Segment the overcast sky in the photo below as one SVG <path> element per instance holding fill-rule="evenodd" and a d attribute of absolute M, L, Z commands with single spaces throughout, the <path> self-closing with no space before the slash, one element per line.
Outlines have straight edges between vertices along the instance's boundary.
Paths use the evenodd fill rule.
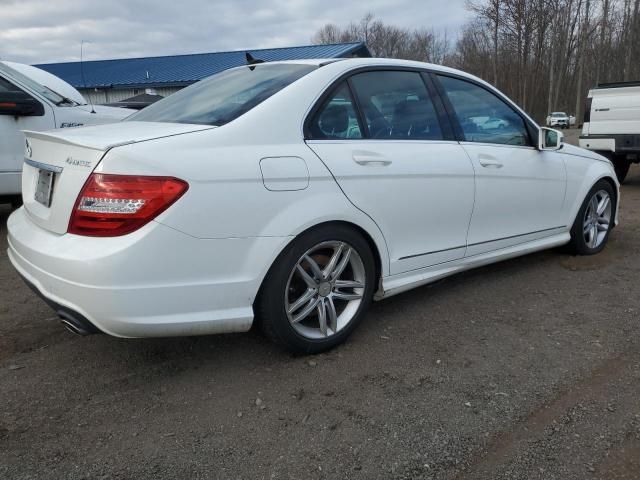
<path fill-rule="evenodd" d="M 412 28 L 426 27 L 448 32 L 453 36 L 468 17 L 463 0 L 375 0 L 361 1 L 327 0 L 96 0 L 0 0 L 0 59 L 29 63 L 42 63 L 79 60 L 81 40 L 85 41 L 84 60 L 263 48 L 309 44 L 314 33 L 326 23 L 332 22 L 342 26 L 370 12 L 386 23 Z"/>

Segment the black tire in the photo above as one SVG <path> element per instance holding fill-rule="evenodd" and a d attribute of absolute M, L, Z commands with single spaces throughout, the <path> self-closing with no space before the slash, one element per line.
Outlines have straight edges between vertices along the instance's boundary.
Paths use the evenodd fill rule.
<path fill-rule="evenodd" d="M 326 224 L 303 233 L 291 242 L 274 262 L 264 280 L 254 306 L 255 313 L 261 329 L 269 339 L 295 354 L 316 354 L 330 349 L 345 341 L 359 323 L 371 302 L 377 281 L 374 257 L 368 242 L 355 229 L 343 224 Z M 365 277 L 364 287 L 361 302 L 351 320 L 341 329 L 326 338 L 309 338 L 302 335 L 292 326 L 285 309 L 285 294 L 292 272 L 303 255 L 311 249 L 320 244 L 333 241 L 346 243 L 356 251 L 362 261 Z"/>
<path fill-rule="evenodd" d="M 617 198 L 616 191 L 608 180 L 599 180 L 590 190 L 583 202 L 579 210 L 571 230 L 571 240 L 568 246 L 573 253 L 579 255 L 591 255 L 596 254 L 603 250 L 607 243 L 610 233 L 614 226 L 615 215 L 617 203 Z M 585 219 L 589 203 L 593 197 L 600 191 L 604 191 L 609 194 L 611 201 L 611 215 L 609 224 L 606 233 L 601 242 L 595 247 L 590 247 L 585 239 L 584 226 Z"/>
<path fill-rule="evenodd" d="M 626 178 L 630 168 L 631 162 L 623 158 L 618 157 L 614 157 L 612 160 L 617 178 L 619 183 L 622 184 Z"/>
<path fill-rule="evenodd" d="M 20 196 L 16 196 L 11 199 L 11 206 L 12 210 L 18 209 L 21 205 L 22 207 L 22 197 Z"/>

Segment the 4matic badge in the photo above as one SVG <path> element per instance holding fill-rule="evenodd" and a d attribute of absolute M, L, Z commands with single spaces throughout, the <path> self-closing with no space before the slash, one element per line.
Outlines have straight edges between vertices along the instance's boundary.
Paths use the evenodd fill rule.
<path fill-rule="evenodd" d="M 69 157 L 66 159 L 66 163 L 73 166 L 77 166 L 89 168 L 91 167 L 91 162 L 86 160 L 79 160 Z"/>

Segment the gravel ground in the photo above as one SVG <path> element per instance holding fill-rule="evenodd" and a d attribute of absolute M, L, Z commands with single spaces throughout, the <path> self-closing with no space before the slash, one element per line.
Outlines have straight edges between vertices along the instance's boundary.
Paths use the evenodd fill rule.
<path fill-rule="evenodd" d="M 202 478 L 499 479 L 639 479 L 640 467 L 640 167 L 634 166 L 622 194 L 621 225 L 614 231 L 605 252 L 593 257 L 572 257 L 560 250 L 543 252 L 472 271 L 376 304 L 347 344 L 327 354 L 302 358 L 283 353 L 256 333 L 179 339 L 125 340 L 104 336 L 76 337 L 63 330 L 43 302 L 33 295 L 12 269 L 5 253 L 7 208 L 0 207 L 0 427 L 0 479 L 198 479 Z"/>

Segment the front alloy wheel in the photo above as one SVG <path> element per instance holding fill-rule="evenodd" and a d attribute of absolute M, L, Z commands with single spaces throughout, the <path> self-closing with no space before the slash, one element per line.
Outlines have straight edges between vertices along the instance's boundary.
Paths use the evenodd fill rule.
<path fill-rule="evenodd" d="M 585 211 L 583 223 L 583 232 L 585 244 L 591 249 L 595 249 L 603 243 L 610 227 L 612 212 L 612 204 L 610 194 L 604 190 L 600 190 L 592 196 Z"/>
<path fill-rule="evenodd" d="M 600 252 L 606 244 L 613 226 L 617 200 L 616 191 L 610 182 L 606 180 L 599 180 L 592 188 L 587 195 L 579 211 L 571 230 L 570 248 L 576 253 L 582 255 L 590 255 Z"/>
<path fill-rule="evenodd" d="M 270 339 L 295 353 L 319 353 L 342 343 L 358 324 L 372 299 L 376 275 L 375 261 L 371 248 L 362 235 L 346 224 L 332 223 L 320 226 L 301 234 L 278 257 L 267 274 L 254 305 L 256 316 L 263 331 Z"/>

